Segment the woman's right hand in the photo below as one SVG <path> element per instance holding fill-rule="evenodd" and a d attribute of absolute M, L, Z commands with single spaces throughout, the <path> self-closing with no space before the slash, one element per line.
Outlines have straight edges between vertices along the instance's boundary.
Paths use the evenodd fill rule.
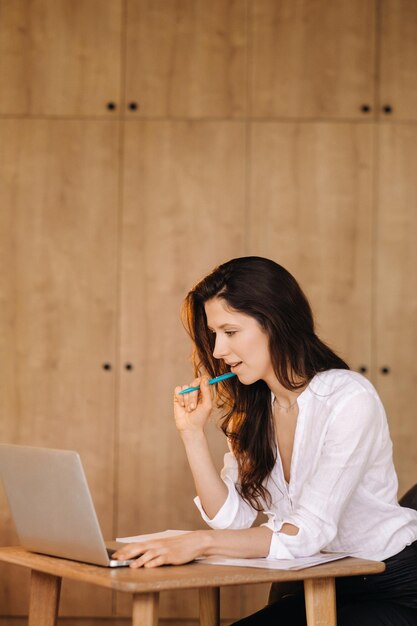
<path fill-rule="evenodd" d="M 210 415 L 213 407 L 211 392 L 207 376 L 195 379 L 189 385 L 179 386 L 175 387 L 174 400 L 174 414 L 177 429 L 182 433 L 203 431 Z M 180 395 L 179 392 L 189 387 L 196 387 L 200 385 L 200 390 Z"/>

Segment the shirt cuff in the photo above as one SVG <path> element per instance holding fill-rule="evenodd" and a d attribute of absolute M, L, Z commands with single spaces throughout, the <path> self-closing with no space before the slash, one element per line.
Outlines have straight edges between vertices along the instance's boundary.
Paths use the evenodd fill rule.
<path fill-rule="evenodd" d="M 261 525 L 265 526 L 272 530 L 272 534 L 269 552 L 267 558 L 272 560 L 277 559 L 293 559 L 296 557 L 294 555 L 286 545 L 282 539 L 284 535 L 278 531 L 281 529 L 276 529 L 272 521 Z M 288 539 L 289 535 L 285 535 L 285 539 Z M 283 521 L 280 527 L 282 527 Z"/>
<path fill-rule="evenodd" d="M 197 507 L 198 508 L 203 519 L 212 529 L 226 529 L 232 524 L 238 511 L 239 503 L 238 497 L 234 489 L 231 489 L 229 485 L 226 484 L 229 492 L 225 502 L 214 517 L 215 518 L 209 518 L 205 512 L 198 496 L 194 498 L 194 502 Z"/>
<path fill-rule="evenodd" d="M 285 546 L 281 540 L 281 536 L 278 531 L 274 531 L 272 535 L 269 553 L 266 559 L 291 559 L 295 558 L 289 549 Z"/>

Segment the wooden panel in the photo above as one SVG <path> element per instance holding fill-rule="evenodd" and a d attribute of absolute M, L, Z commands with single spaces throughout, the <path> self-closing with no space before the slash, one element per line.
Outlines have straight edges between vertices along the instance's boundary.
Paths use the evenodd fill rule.
<path fill-rule="evenodd" d="M 385 106 L 390 105 L 393 111 L 388 114 L 397 119 L 417 120 L 417 3 L 413 0 L 381 0 L 380 5 L 381 16 L 380 23 L 380 99 L 382 114 Z"/>
<path fill-rule="evenodd" d="M 139 108 L 129 114 L 147 117 L 231 117 L 242 116 L 246 110 L 246 0 L 142 0 L 127 0 L 127 63 L 126 102 L 138 102 Z"/>
<path fill-rule="evenodd" d="M 117 122 L 4 121 L 0 122 L 0 195 L 1 199 L 0 224 L 0 369 L 0 441 L 78 450 L 81 454 L 105 537 L 112 537 L 113 495 L 113 443 L 115 388 L 114 372 L 103 370 L 102 362 L 115 363 L 117 276 L 117 167 L 118 133 Z M 62 611 L 76 614 L 106 613 L 111 609 L 110 594 L 64 583 Z M 20 574 L 6 575 L 4 571 L 2 611 L 22 613 L 25 609 L 26 587 Z M 11 526 L 7 504 L 2 496 L 0 510 L 1 542 L 6 545 L 17 541 Z"/>
<path fill-rule="evenodd" d="M 365 116 L 360 107 L 366 104 L 372 107 L 374 99 L 373 86 L 375 0 L 349 0 L 257 0 L 250 3 L 251 52 L 249 74 L 250 78 L 249 95 L 250 114 L 254 117 L 329 118 L 357 118 Z"/>
<path fill-rule="evenodd" d="M 175 385 L 189 382 L 193 376 L 190 361 L 190 343 L 180 321 L 180 308 L 183 298 L 194 283 L 219 263 L 244 253 L 244 178 L 245 128 L 240 122 L 132 122 L 126 124 L 125 147 L 125 187 L 123 225 L 121 353 L 123 363 L 133 363 L 133 370 L 121 370 L 120 393 L 118 512 L 118 534 L 128 535 L 174 528 L 192 529 L 204 526 L 193 503 L 194 489 L 184 450 L 173 421 L 172 398 Z M 174 595 L 166 594 L 161 598 L 161 615 L 188 617 L 197 615 L 198 597 L 193 591 Z M 224 437 L 212 424 L 208 431 L 214 456 L 220 469 L 226 446 Z M 240 604 L 234 595 L 233 605 Z"/>
<path fill-rule="evenodd" d="M 53 0 L 36 0 L 29 2 L 25 0 L 2 0 L 0 6 L 0 114 L 63 115 L 115 115 L 105 107 L 109 101 L 120 102 L 120 70 L 122 7 L 122 0 Z"/>
<path fill-rule="evenodd" d="M 248 229 L 251 253 L 272 258 L 293 273 L 304 289 L 312 304 L 317 323 L 318 334 L 349 361 L 353 368 L 370 364 L 371 346 L 371 267 L 372 225 L 371 204 L 372 127 L 367 124 L 300 124 L 254 123 L 251 136 L 250 216 Z"/>
<path fill-rule="evenodd" d="M 269 593 L 271 586 L 270 584 L 262 584 L 260 585 L 250 585 L 245 587 L 242 591 L 242 609 L 241 613 L 243 616 L 247 616 L 260 610 L 268 604 Z M 263 523 L 263 519 L 261 523 Z"/>
<path fill-rule="evenodd" d="M 416 351 L 417 339 L 417 249 L 416 245 L 417 223 L 417 197 L 415 164 L 417 157 L 417 125 L 380 125 L 380 153 L 376 281 L 375 293 L 376 341 L 375 379 L 387 410 L 391 432 L 394 443 L 394 458 L 399 477 L 400 495 L 417 482 L 417 428 L 416 411 L 413 399 L 417 385 Z M 389 367 L 389 374 L 380 373 L 382 367 Z"/>

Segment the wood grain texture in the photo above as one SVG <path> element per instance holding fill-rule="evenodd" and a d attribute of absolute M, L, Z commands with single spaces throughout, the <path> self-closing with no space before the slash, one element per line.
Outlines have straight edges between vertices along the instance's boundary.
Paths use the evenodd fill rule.
<path fill-rule="evenodd" d="M 264 607 L 268 604 L 268 599 L 271 587 L 271 584 L 258 584 L 249 586 L 242 588 L 242 606 L 240 611 L 240 615 L 245 616 L 252 614 Z"/>
<path fill-rule="evenodd" d="M 89 565 L 72 561 L 31 553 L 19 547 L 1 547 L 0 552 L 0 561 L 34 569 L 48 574 L 85 582 L 90 584 L 134 594 L 139 593 L 157 593 L 168 590 L 211 588 L 240 584 L 253 584 L 276 581 L 318 579 L 346 576 L 354 576 L 382 572 L 385 568 L 385 563 L 348 557 L 344 559 L 305 569 L 288 571 L 212 565 L 196 562 L 180 566 L 171 566 L 146 569 L 119 568 L 115 569 Z"/>
<path fill-rule="evenodd" d="M 193 529 L 203 525 L 193 501 L 195 493 L 184 449 L 175 428 L 172 405 L 173 389 L 178 384 L 192 380 L 194 376 L 190 362 L 191 344 L 180 320 L 180 308 L 184 297 L 193 284 L 219 263 L 244 253 L 244 164 L 245 136 L 244 125 L 237 122 L 130 122 L 126 125 L 122 265 L 121 348 L 122 363 L 131 362 L 135 367 L 130 371 L 121 369 L 120 382 L 118 517 L 118 537 L 173 528 Z M 171 598 L 161 598 L 161 615 L 192 617 L 198 614 L 197 597 L 187 592 Z M 212 423 L 207 431 L 219 470 L 226 447 L 225 438 Z M 233 605 L 239 604 L 232 593 Z"/>
<path fill-rule="evenodd" d="M 127 0 L 126 102 L 138 102 L 139 108 L 128 115 L 146 117 L 188 117 L 239 117 L 246 113 L 246 0 L 178 0 L 174 2 L 163 0 Z"/>
<path fill-rule="evenodd" d="M 379 184 L 378 197 L 378 225 L 376 255 L 376 277 L 374 306 L 376 335 L 375 340 L 376 359 L 373 375 L 387 412 L 390 429 L 394 444 L 394 459 L 399 478 L 399 494 L 403 493 L 417 482 L 417 424 L 415 407 L 412 400 L 417 384 L 415 349 L 417 342 L 417 274 L 415 270 L 417 263 L 416 235 L 417 231 L 417 196 L 415 166 L 417 155 L 417 127 L 413 124 L 385 124 L 380 126 L 379 137 L 380 157 L 378 177 Z M 384 367 L 390 368 L 388 375 L 381 372 Z"/>
<path fill-rule="evenodd" d="M 382 118 L 392 118 L 400 120 L 417 120 L 417 74 L 415 70 L 417 63 L 417 4 L 412 0 L 382 0 L 379 4 L 380 10 L 380 57 L 379 78 L 380 96 L 379 94 L 380 114 Z M 386 104 L 392 106 L 392 112 L 388 115 L 384 115 L 383 108 Z"/>
<path fill-rule="evenodd" d="M 251 42 L 251 53 L 249 59 L 249 108 L 251 116 L 257 118 L 345 118 L 356 119 L 364 116 L 360 106 L 367 104 L 372 107 L 374 103 L 374 91 L 373 87 L 375 43 L 375 0 L 364 2 L 360 0 L 344 1 L 312 0 L 257 0 L 250 3 L 249 23 Z"/>
<path fill-rule="evenodd" d="M 180 308 L 184 297 L 193 284 L 219 263 L 243 252 L 244 214 L 244 196 L 241 182 L 244 175 L 244 125 L 232 123 L 131 122 L 126 129 L 125 185 L 123 226 L 121 347 L 122 361 L 135 363 L 135 369 L 129 372 L 121 371 L 120 382 L 121 396 L 120 413 L 119 532 L 124 535 L 165 529 L 167 523 L 176 527 L 194 525 L 199 516 L 192 501 L 193 489 L 184 450 L 175 428 L 172 411 L 173 390 L 176 385 L 193 379 L 190 357 L 191 343 L 180 322 Z M 223 441 L 219 462 L 226 446 Z M 158 476 L 158 481 L 152 481 L 152 475 Z"/>
<path fill-rule="evenodd" d="M 31 115 L 115 115 L 105 107 L 110 100 L 120 104 L 122 0 L 56 0 L 52 2 L 45 0 L 28 1 L 24 0 L 2 0 L 0 9 L 0 114 Z"/>
<path fill-rule="evenodd" d="M 220 620 L 220 589 L 216 587 L 212 587 L 208 588 L 201 588 L 199 591 L 199 606 L 200 622 L 201 626 L 219 626 Z"/>
<path fill-rule="evenodd" d="M 29 614 L 29 626 L 56 626 L 59 606 L 61 583 L 61 578 L 40 572 L 32 571 L 31 578 Z"/>
<path fill-rule="evenodd" d="M 158 613 L 159 593 L 149 593 L 147 594 L 137 594 L 133 596 L 132 621 L 132 626 L 158 626 Z"/>
<path fill-rule="evenodd" d="M 304 581 L 306 612 L 308 626 L 336 626 L 336 609 L 335 582 L 334 578 L 322 578 L 320 579 L 308 579 Z"/>
<path fill-rule="evenodd" d="M 0 120 L 1 199 L 0 227 L 0 350 L 3 357 L 0 364 L 0 438 L 4 442 L 79 450 L 81 455 L 105 537 L 113 536 L 113 435 L 115 415 L 115 381 L 113 371 L 103 371 L 102 364 L 106 361 L 115 364 L 116 352 L 117 267 L 116 260 L 117 214 L 117 172 L 114 168 L 114 157 L 118 148 L 118 128 L 114 122 L 92 122 L 29 120 Z M 110 610 L 111 598 L 95 597 L 89 589 L 63 589 L 63 612 L 71 603 L 73 612 Z M 12 575 L 6 577 L 3 585 L 4 609 L 9 614 L 23 610 L 24 580 L 19 584 Z M 1 516 L 1 543 L 16 541 L 6 502 L 2 496 Z"/>
<path fill-rule="evenodd" d="M 265 123 L 252 123 L 250 146 L 250 200 L 248 232 L 249 253 L 269 257 L 286 267 L 302 285 L 311 303 L 319 336 L 344 356 L 355 370 L 362 362 L 369 365 L 371 357 L 371 298 L 373 229 L 372 206 L 373 128 L 366 124 L 317 123 L 297 124 Z"/>

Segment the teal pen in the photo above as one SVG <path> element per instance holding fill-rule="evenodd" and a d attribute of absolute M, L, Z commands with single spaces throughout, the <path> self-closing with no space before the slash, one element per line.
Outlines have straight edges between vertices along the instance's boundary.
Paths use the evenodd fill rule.
<path fill-rule="evenodd" d="M 208 382 L 210 385 L 215 384 L 223 380 L 236 376 L 236 374 L 232 372 L 229 372 L 209 380 Z M 201 388 L 198 386 L 196 387 L 190 387 L 183 390 L 179 392 L 180 395 L 199 390 Z"/>

